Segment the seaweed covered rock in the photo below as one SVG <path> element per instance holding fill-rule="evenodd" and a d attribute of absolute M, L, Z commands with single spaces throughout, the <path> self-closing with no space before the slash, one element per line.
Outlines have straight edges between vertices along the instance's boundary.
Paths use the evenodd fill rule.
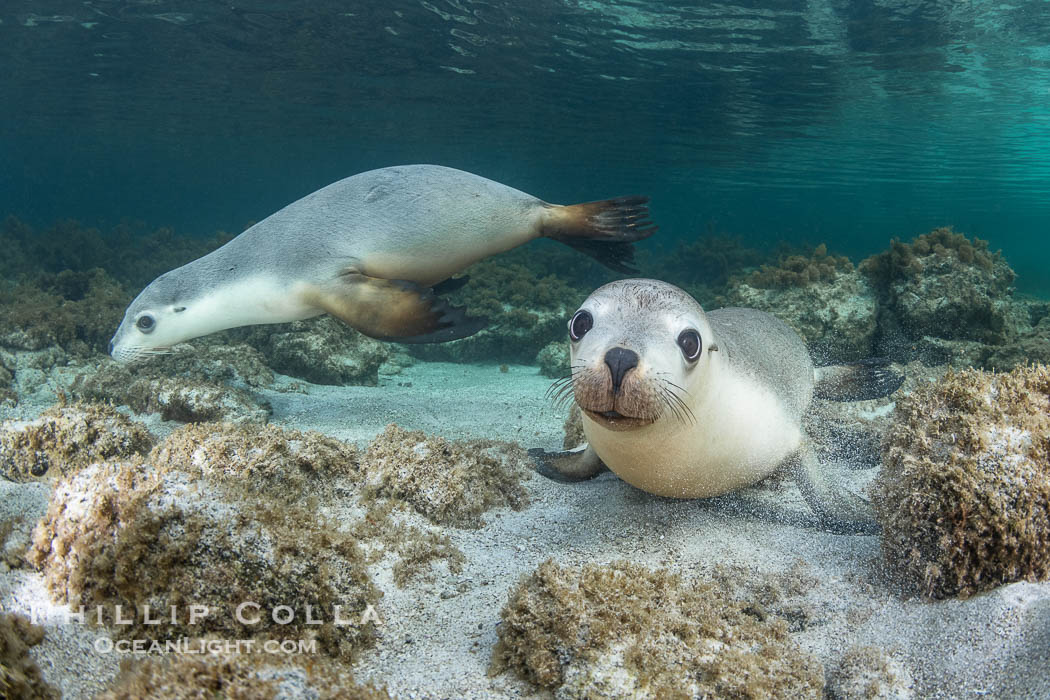
<path fill-rule="evenodd" d="M 539 366 L 541 374 L 552 379 L 563 377 L 568 375 L 570 371 L 570 352 L 566 342 L 562 340 L 548 344 L 536 356 L 535 363 Z"/>
<path fill-rule="evenodd" d="M 527 493 L 519 481 L 530 473 L 526 452 L 517 444 L 480 440 L 451 441 L 439 436 L 428 436 L 420 431 L 408 431 L 392 423 L 371 443 L 362 460 L 367 495 L 401 500 L 435 523 L 477 528 L 482 524 L 481 515 L 492 507 L 508 506 L 516 510 L 527 506 Z"/>
<path fill-rule="evenodd" d="M 352 481 L 358 479 L 359 453 L 356 447 L 314 431 L 303 432 L 272 426 L 262 430 L 226 423 L 206 423 L 184 426 L 167 437 L 149 456 L 149 463 L 159 469 L 179 469 L 218 485 L 279 499 L 298 500 L 305 494 L 314 494 L 331 486 L 333 481 L 348 478 Z"/>
<path fill-rule="evenodd" d="M 178 654 L 157 658 L 149 658 L 127 665 L 111 686 L 96 700 L 138 700 L 145 697 L 154 700 L 189 700 L 193 698 L 249 698 L 259 700 L 277 700 L 281 698 L 311 698 L 318 700 L 391 700 L 385 690 L 357 684 L 349 670 L 330 661 L 313 657 L 210 653 L 201 655 Z"/>
<path fill-rule="evenodd" d="M 6 279 L 33 279 L 45 275 L 56 275 L 68 270 L 79 273 L 99 268 L 128 288 L 137 291 L 164 272 L 174 269 L 217 248 L 232 239 L 232 234 L 218 231 L 214 236 L 182 235 L 167 227 L 149 230 L 142 225 L 124 221 L 106 231 L 83 225 L 74 220 L 60 220 L 45 230 L 38 231 L 10 215 L 0 226 L 0 240 L 5 256 L 0 261 L 0 273 Z"/>
<path fill-rule="evenodd" d="M 267 402 L 258 400 L 245 389 L 225 383 L 234 377 L 241 379 L 239 368 L 243 368 L 253 381 L 272 380 L 272 373 L 256 365 L 252 354 L 257 352 L 247 346 L 223 349 L 212 346 L 202 353 L 179 353 L 172 358 L 133 366 L 104 360 L 93 370 L 87 370 L 77 376 L 70 389 L 73 394 L 84 399 L 110 401 L 119 405 L 126 405 L 138 413 L 159 413 L 164 419 L 185 422 L 225 421 L 239 423 L 263 423 L 267 421 L 271 410 Z M 244 356 L 253 358 L 244 363 Z"/>
<path fill-rule="evenodd" d="M 869 646 L 851 648 L 842 658 L 838 664 L 828 675 L 828 696 L 834 700 L 909 700 L 915 696 L 913 679 L 907 669 L 898 661 L 881 649 Z"/>
<path fill-rule="evenodd" d="M 451 304 L 465 307 L 469 315 L 486 318 L 489 322 L 487 327 L 470 337 L 448 343 L 409 345 L 409 352 L 422 359 L 465 362 L 533 363 L 540 351 L 552 342 L 564 340 L 567 318 L 587 296 L 588 290 L 571 286 L 561 278 L 550 274 L 545 275 L 521 263 L 490 259 L 477 263 L 468 269 L 470 280 L 465 286 L 445 296 Z"/>
<path fill-rule="evenodd" d="M 392 352 L 389 345 L 368 337 L 329 316 L 260 330 L 256 328 L 245 331 L 247 341 L 259 348 L 270 367 L 279 372 L 317 384 L 377 386 L 379 367 L 390 358 Z"/>
<path fill-rule="evenodd" d="M 1032 300 L 1023 300 L 1015 303 L 1016 333 L 1002 343 L 992 344 L 974 340 L 952 340 L 926 335 L 914 344 L 922 361 L 929 365 L 948 364 L 958 367 L 976 367 L 993 370 L 1008 371 L 1016 367 L 1030 363 L 1050 364 L 1050 317 L 1044 312 L 1045 303 Z"/>
<path fill-rule="evenodd" d="M 55 275 L 46 275 L 10 288 L 0 288 L 0 346 L 20 350 L 38 350 L 57 345 L 71 355 L 81 357 L 106 353 L 109 340 L 120 321 L 131 296 L 114 280 L 102 270 L 96 269 L 79 272 L 65 270 Z"/>
<path fill-rule="evenodd" d="M 317 640 L 318 653 L 349 660 L 358 649 L 373 643 L 375 618 L 367 613 L 381 595 L 370 580 L 358 542 L 315 509 L 213 488 L 182 469 L 149 469 L 141 462 L 95 463 L 55 487 L 46 515 L 38 524 L 27 560 L 42 571 L 49 591 L 56 601 L 92 609 L 118 638 L 158 641 L 213 636 L 228 639 L 280 640 L 289 639 Z M 145 605 L 164 614 L 164 624 L 150 624 L 143 610 Z M 118 613 L 125 618 L 133 611 L 130 624 L 114 624 Z M 193 618 L 195 606 L 204 606 L 205 615 Z M 174 607 L 175 621 L 167 614 Z"/>
<path fill-rule="evenodd" d="M 1024 332 L 1007 344 L 989 347 L 987 353 L 982 357 L 981 364 L 984 368 L 1008 371 L 1020 365 L 1028 363 L 1050 364 L 1050 315 L 1042 315 L 1035 320 L 1030 331 Z"/>
<path fill-rule="evenodd" d="M 0 612 L 0 697 L 23 700 L 32 700 L 58 698 L 60 693 L 43 680 L 38 666 L 28 654 L 29 648 L 41 642 L 44 636 L 44 628 L 31 624 L 29 620 L 20 615 Z"/>
<path fill-rule="evenodd" d="M 569 568 L 547 561 L 513 590 L 501 614 L 499 638 L 493 652 L 492 672 L 508 669 L 541 687 L 554 690 L 556 697 L 648 698 L 653 697 L 777 697 L 822 698 L 824 683 L 822 664 L 793 643 L 784 620 L 764 619 L 744 602 L 731 599 L 712 582 L 684 580 L 680 575 L 624 562 Z"/>
<path fill-rule="evenodd" d="M 966 596 L 1010 582 L 1050 579 L 1050 368 L 1032 365 L 1002 375 L 975 370 L 949 371 L 942 379 L 898 400 L 894 424 L 885 444 L 883 469 L 873 486 L 872 501 L 882 528 L 882 552 L 890 568 L 914 588 L 931 597 Z"/>
<path fill-rule="evenodd" d="M 912 341 L 927 336 L 956 340 L 973 340 L 991 344 L 1001 344 L 1012 339 L 1025 324 L 1024 313 L 1012 301 L 1012 286 L 1015 275 L 1000 253 L 991 253 L 985 240 L 968 238 L 947 228 L 938 228 L 906 244 L 894 239 L 889 250 L 871 257 L 861 263 L 860 270 L 867 275 L 880 294 L 885 318 L 880 321 L 888 332 L 899 332 Z"/>
<path fill-rule="evenodd" d="M 0 473 L 18 481 L 44 476 L 68 476 L 93 462 L 126 458 L 147 453 L 153 445 L 153 438 L 145 426 L 128 418 L 106 403 L 75 403 L 70 405 L 61 404 L 48 409 L 37 418 L 29 421 L 7 421 L 0 425 Z"/>
<path fill-rule="evenodd" d="M 813 355 L 824 363 L 861 359 L 871 355 L 877 328 L 878 306 L 875 291 L 868 282 L 845 257 L 829 255 L 823 243 L 808 256 L 794 255 L 784 258 L 776 265 L 763 265 L 760 269 L 741 279 L 737 279 L 726 297 L 727 305 L 755 308 L 772 313 L 794 329 L 807 341 Z"/>

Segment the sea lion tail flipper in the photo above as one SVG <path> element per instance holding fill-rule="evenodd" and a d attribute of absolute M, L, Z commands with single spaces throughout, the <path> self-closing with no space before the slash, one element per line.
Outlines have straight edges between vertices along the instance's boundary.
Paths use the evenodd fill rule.
<path fill-rule="evenodd" d="M 330 284 L 312 289 L 306 295 L 308 301 L 366 335 L 381 340 L 408 343 L 433 343 L 450 341 L 472 335 L 487 325 L 487 319 L 468 316 L 463 308 L 454 306 L 436 296 L 433 291 L 409 281 L 375 278 L 356 272 L 346 272 Z"/>
<path fill-rule="evenodd" d="M 546 478 L 563 483 L 571 483 L 588 480 L 607 470 L 606 466 L 598 456 L 596 452 L 587 445 L 583 445 L 572 450 L 556 452 L 547 452 L 539 448 L 529 449 L 528 453 L 532 460 L 536 471 Z"/>
<path fill-rule="evenodd" d="M 873 358 L 847 364 L 818 367 L 815 374 L 816 382 L 814 394 L 817 398 L 842 402 L 866 400 L 884 397 L 896 391 L 904 381 L 904 375 L 892 368 L 890 360 L 883 358 Z"/>
<path fill-rule="evenodd" d="M 634 258 L 633 242 L 649 237 L 657 231 L 657 226 L 649 219 L 648 196 L 626 196 L 618 198 L 565 206 L 549 205 L 542 227 L 541 235 L 559 241 L 592 257 L 613 270 L 625 273 L 638 272 L 632 265 Z"/>
<path fill-rule="evenodd" d="M 844 488 L 827 468 L 819 462 L 811 447 L 803 446 L 792 460 L 790 469 L 807 503 L 820 519 L 822 527 L 832 532 L 843 534 L 875 534 L 880 530 L 870 503 L 860 496 Z"/>

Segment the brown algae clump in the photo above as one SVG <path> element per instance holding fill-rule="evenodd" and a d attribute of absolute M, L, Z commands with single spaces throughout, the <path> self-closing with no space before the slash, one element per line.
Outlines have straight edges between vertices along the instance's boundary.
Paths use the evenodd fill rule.
<path fill-rule="evenodd" d="M 463 527 L 479 527 L 482 523 L 481 514 L 493 507 L 508 506 L 516 510 L 527 506 L 527 494 L 519 481 L 531 472 L 526 452 L 516 444 L 479 440 L 451 441 L 439 436 L 429 437 L 420 431 L 408 431 L 392 423 L 370 445 L 362 461 L 367 495 L 400 499 L 436 524 L 447 524 Z"/>
<path fill-rule="evenodd" d="M 22 615 L 0 612 L 0 698 L 27 700 L 58 698 L 60 694 L 44 681 L 37 665 L 28 653 L 29 648 L 41 642 L 44 636 L 44 629 L 31 623 Z"/>
<path fill-rule="evenodd" d="M 260 429 L 225 423 L 208 423 L 183 426 L 154 449 L 149 458 L 150 463 L 158 468 L 177 468 L 214 483 L 246 493 L 263 493 L 276 499 L 297 500 L 330 484 L 334 478 L 348 477 L 357 481 L 359 453 L 356 447 L 314 431 L 303 432 L 270 426 Z"/>
<path fill-rule="evenodd" d="M 0 426 L 0 473 L 19 481 L 44 476 L 67 476 L 94 462 L 115 459 L 123 459 L 146 453 L 153 445 L 153 437 L 143 425 L 130 419 L 107 404 L 78 402 L 70 405 L 59 404 L 49 409 L 32 421 L 9 421 Z"/>
<path fill-rule="evenodd" d="M 786 289 L 796 287 L 801 287 L 820 282 L 831 282 L 841 273 L 851 273 L 854 268 L 848 257 L 829 255 L 825 244 L 821 244 L 815 248 L 810 256 L 792 255 L 782 258 L 776 266 L 762 264 L 759 270 L 753 272 L 742 280 L 750 286 L 761 289 Z"/>
<path fill-rule="evenodd" d="M 38 524 L 27 560 L 42 571 L 53 599 L 89 610 L 92 621 L 100 617 L 119 638 L 166 640 L 211 635 L 229 639 L 317 639 L 318 652 L 345 660 L 374 639 L 374 620 L 365 615 L 382 594 L 373 586 L 356 540 L 313 510 L 274 501 L 230 498 L 225 489 L 214 489 L 187 472 L 175 469 L 144 470 L 142 463 L 104 463 L 91 465 L 55 487 L 46 515 Z M 148 605 L 165 623 L 149 624 L 143 607 Z M 293 616 L 277 618 L 273 611 L 280 606 L 292 606 Z M 206 606 L 208 614 L 191 621 L 193 606 Z M 235 611 L 241 603 L 250 604 L 239 618 Z M 130 624 L 114 624 L 118 614 Z M 338 625 L 340 618 L 353 624 Z"/>
<path fill-rule="evenodd" d="M 460 573 L 467 558 L 445 533 L 421 529 L 400 519 L 394 511 L 403 505 L 390 500 L 369 509 L 363 518 L 354 524 L 352 531 L 366 547 L 369 564 L 390 553 L 397 557 L 392 566 L 393 579 L 397 586 L 403 587 L 420 577 L 429 576 L 431 564 L 444 560 L 450 573 Z"/>
<path fill-rule="evenodd" d="M 99 696 L 97 700 L 138 700 L 145 697 L 154 700 L 189 700 L 193 698 L 240 698 L 258 700 L 276 700 L 280 698 L 314 698 L 318 700 L 391 700 L 386 690 L 356 684 L 349 670 L 330 661 L 311 657 L 237 654 L 175 654 L 170 656 L 149 658 L 126 665 L 109 689 Z"/>
<path fill-rule="evenodd" d="M 907 668 L 882 649 L 870 646 L 853 646 L 842 658 L 838 665 L 828 675 L 828 695 L 835 700 L 908 700 L 914 697 L 914 682 Z"/>
<path fill-rule="evenodd" d="M 678 698 L 703 697 L 763 698 L 774 697 L 823 698 L 824 678 L 821 663 L 794 644 L 782 619 L 760 619 L 745 602 L 733 600 L 711 582 L 683 580 L 680 575 L 625 562 L 569 568 L 546 561 L 512 592 L 503 610 L 498 642 L 493 650 L 492 673 L 510 669 L 538 686 L 555 690 L 557 697 Z"/>
<path fill-rule="evenodd" d="M 889 566 L 908 582 L 930 597 L 966 596 L 1012 582 L 1050 579 L 1050 368 L 1030 365 L 1001 375 L 977 370 L 949 371 L 941 380 L 920 388 L 897 402 L 894 425 L 884 447 L 884 469 L 874 484 L 872 498 L 882 529 L 882 551 Z"/>

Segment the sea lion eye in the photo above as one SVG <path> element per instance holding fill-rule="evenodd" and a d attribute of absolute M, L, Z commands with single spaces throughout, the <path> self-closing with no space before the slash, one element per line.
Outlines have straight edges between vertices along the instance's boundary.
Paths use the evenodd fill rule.
<path fill-rule="evenodd" d="M 136 327 L 143 333 L 149 333 L 155 328 L 156 322 L 153 316 L 147 313 L 140 316 L 135 322 Z"/>
<path fill-rule="evenodd" d="M 593 317 L 587 310 L 580 310 L 571 319 L 569 325 L 569 336 L 572 341 L 579 341 L 593 326 Z"/>
<path fill-rule="evenodd" d="M 686 329 L 680 333 L 677 339 L 677 343 L 684 355 L 686 360 L 692 362 L 698 359 L 702 347 L 701 338 L 698 332 L 693 329 Z"/>

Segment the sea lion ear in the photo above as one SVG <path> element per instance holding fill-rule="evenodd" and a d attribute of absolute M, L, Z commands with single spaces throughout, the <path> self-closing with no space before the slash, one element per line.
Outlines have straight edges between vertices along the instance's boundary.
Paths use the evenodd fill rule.
<path fill-rule="evenodd" d="M 304 300 L 322 309 L 364 334 L 382 340 L 409 343 L 427 343 L 444 342 L 470 336 L 487 325 L 487 319 L 468 316 L 464 309 L 449 304 L 435 295 L 432 290 L 404 280 L 391 280 L 367 276 L 355 271 L 348 271 L 324 286 L 313 287 L 303 293 Z"/>
<path fill-rule="evenodd" d="M 716 344 L 712 344 L 707 348 L 709 353 L 710 352 L 714 352 L 719 350 L 719 348 Z"/>

